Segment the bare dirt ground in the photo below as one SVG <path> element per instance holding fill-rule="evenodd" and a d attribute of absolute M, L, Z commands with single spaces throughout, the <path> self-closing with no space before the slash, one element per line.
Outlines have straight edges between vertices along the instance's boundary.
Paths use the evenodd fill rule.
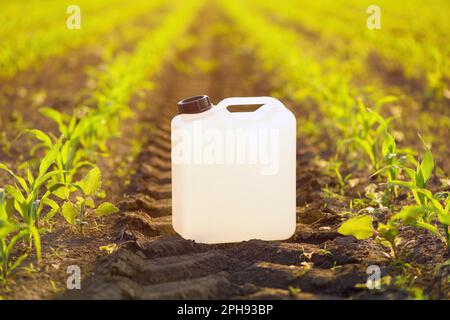
<path fill-rule="evenodd" d="M 146 110 L 136 109 L 136 117 L 126 122 L 123 128 L 124 136 L 112 142 L 115 146 L 112 159 L 100 164 L 107 175 L 109 198 L 119 204 L 121 214 L 98 221 L 98 229 L 93 221 L 86 237 L 82 237 L 61 222 L 56 222 L 55 233 L 48 235 L 47 256 L 38 270 L 18 274 L 10 291 L 0 292 L 0 296 L 8 298 L 105 299 L 323 299 L 390 299 L 410 297 L 409 286 L 391 284 L 376 292 L 354 287 L 367 280 L 366 267 L 375 264 L 381 267 L 382 275 L 398 276 L 405 267 L 396 265 L 386 256 L 387 250 L 370 240 L 361 241 L 339 235 L 336 231 L 342 220 L 341 213 L 347 210 L 349 201 L 362 192 L 371 179 L 360 174 L 360 183 L 349 189 L 346 196 L 326 194 L 323 190 L 338 184 L 334 178 L 326 175 L 315 160 L 316 155 L 323 152 L 301 137 L 298 142 L 297 173 L 297 229 L 293 237 L 285 241 L 269 242 L 254 240 L 235 244 L 205 245 L 182 239 L 172 229 L 171 212 L 170 119 L 177 114 L 176 102 L 185 97 L 207 93 L 216 103 L 225 97 L 269 95 L 274 88 L 268 75 L 262 72 L 252 53 L 238 42 L 242 40 L 222 23 L 223 17 L 216 12 L 209 12 L 209 20 L 217 22 L 200 21 L 191 29 L 191 34 L 201 35 L 199 40 L 182 51 L 177 58 L 169 63 L 156 81 L 156 89 L 136 97 L 131 105 L 145 104 Z M 429 298 L 450 298 L 449 265 L 436 270 L 435 266 L 448 259 L 442 244 L 428 233 L 405 228 L 401 234 L 406 240 L 401 252 L 411 267 L 409 284 L 422 288 Z M 83 274 L 82 290 L 65 291 L 66 267 L 74 264 L 80 266 Z M 130 146 L 137 139 L 141 142 L 137 157 L 127 160 L 121 177 L 114 173 L 123 160 L 129 156 Z M 297 116 L 302 117 L 302 106 L 288 101 L 287 105 Z M 112 252 L 98 249 L 108 244 Z M 388 213 L 380 212 L 379 221 Z M 405 201 L 404 197 L 399 200 L 399 205 Z"/>

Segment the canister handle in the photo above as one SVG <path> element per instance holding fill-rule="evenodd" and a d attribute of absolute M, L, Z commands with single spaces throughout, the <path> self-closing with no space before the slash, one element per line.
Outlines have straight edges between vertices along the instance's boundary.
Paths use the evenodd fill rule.
<path fill-rule="evenodd" d="M 233 105 L 253 105 L 258 104 L 265 108 L 268 107 L 284 107 L 284 105 L 278 100 L 272 97 L 263 96 L 261 97 L 237 97 L 227 98 L 223 100 L 217 104 L 217 107 L 222 108 L 226 108 Z"/>

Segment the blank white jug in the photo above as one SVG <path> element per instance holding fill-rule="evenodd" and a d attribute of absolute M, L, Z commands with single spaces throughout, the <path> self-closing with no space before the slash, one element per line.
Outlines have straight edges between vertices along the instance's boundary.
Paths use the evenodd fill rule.
<path fill-rule="evenodd" d="M 171 125 L 172 135 L 172 220 L 175 231 L 185 238 L 202 243 L 214 243 L 237 242 L 253 239 L 270 240 L 282 240 L 291 237 L 296 228 L 296 118 L 278 99 L 267 97 L 248 97 L 223 99 L 217 106 L 212 106 L 207 96 L 196 96 L 178 102 L 179 114 L 173 118 Z M 262 105 L 255 112 L 229 112 L 228 107 L 234 105 Z"/>

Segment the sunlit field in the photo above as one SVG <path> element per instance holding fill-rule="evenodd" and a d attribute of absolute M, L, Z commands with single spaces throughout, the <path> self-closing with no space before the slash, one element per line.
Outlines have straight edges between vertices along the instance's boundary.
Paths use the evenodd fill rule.
<path fill-rule="evenodd" d="M 418 299 L 450 299 L 450 31 L 450 1 L 281 0 L 139 0 L 127 1 L 3 0 L 0 7 L 0 299 Z M 237 243 L 209 245 L 183 239 L 172 228 L 171 119 L 177 115 L 177 100 L 206 93 L 214 104 L 228 97 L 276 96 L 297 118 L 296 230 L 292 238 L 282 241 L 251 240 Z M 211 224 L 219 223 L 211 206 Z"/>

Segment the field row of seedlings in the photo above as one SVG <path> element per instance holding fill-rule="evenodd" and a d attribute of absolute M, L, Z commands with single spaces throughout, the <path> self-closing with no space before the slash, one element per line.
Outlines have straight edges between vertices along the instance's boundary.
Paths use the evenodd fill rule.
<path fill-rule="evenodd" d="M 406 8 L 394 3 L 377 3 L 384 11 L 382 28 L 379 32 L 360 27 L 365 24 L 366 15 L 356 14 L 365 10 L 371 3 L 353 1 L 311 4 L 300 1 L 291 1 L 278 9 L 275 2 L 266 1 L 259 4 L 261 14 L 265 17 L 272 19 L 281 27 L 295 31 L 298 45 L 302 48 L 302 56 L 322 61 L 323 71 L 328 71 L 328 76 L 338 77 L 358 87 L 358 92 L 375 99 L 388 95 L 396 96 L 395 104 L 383 109 L 383 114 L 404 119 L 401 123 L 394 123 L 394 127 L 402 132 L 398 139 L 414 140 L 416 131 L 420 131 L 429 143 L 436 144 L 437 152 L 447 154 L 447 148 L 440 138 L 450 123 L 449 112 L 448 88 L 449 70 L 448 59 L 450 48 L 447 43 L 442 42 L 443 32 L 448 24 L 445 15 L 438 8 L 447 4 L 436 2 L 422 10 L 420 16 L 414 11 L 417 2 Z M 300 6 L 305 14 L 298 15 L 288 8 Z M 319 16 L 327 16 L 327 20 L 318 19 Z M 252 3 L 255 9 L 259 7 L 256 3 Z M 437 32 L 424 32 L 431 29 Z M 348 10 L 341 10 L 344 5 Z M 407 114 L 404 110 L 412 111 Z"/>
<path fill-rule="evenodd" d="M 118 26 L 146 13 L 151 13 L 154 9 L 163 5 L 162 1 L 135 1 L 128 3 L 117 1 L 81 1 L 77 3 L 78 7 L 83 8 L 83 16 L 86 22 L 77 32 L 69 32 L 65 24 L 68 16 L 65 10 L 72 4 L 67 1 L 48 1 L 44 3 L 40 1 L 34 1 L 17 5 L 13 2 L 9 3 L 0 15 L 1 20 L 6 22 L 10 20 L 16 22 L 12 18 L 20 12 L 26 12 L 28 19 L 20 19 L 18 23 L 4 23 L 0 29 L 0 35 L 2 39 L 2 48 L 0 52 L 0 76 L 12 76 L 18 71 L 40 63 L 44 59 L 57 55 L 70 54 L 75 48 L 99 41 Z"/>
<path fill-rule="evenodd" d="M 42 235 L 53 231 L 55 215 L 61 215 L 68 224 L 76 226 L 82 237 L 91 215 L 102 217 L 119 212 L 118 208 L 110 202 L 103 200 L 106 196 L 102 184 L 102 172 L 96 163 L 108 155 L 108 140 L 121 135 L 121 122 L 133 115 L 128 105 L 134 93 L 150 85 L 148 80 L 159 71 L 164 62 L 177 50 L 173 40 L 188 28 L 202 1 L 175 1 L 170 4 L 159 25 L 142 37 L 131 52 L 122 52 L 113 56 L 107 64 L 90 75 L 96 84 L 88 100 L 70 112 L 60 112 L 54 108 L 44 107 L 39 110 L 41 116 L 55 123 L 58 132 L 50 133 L 33 128 L 22 130 L 21 136 L 27 136 L 34 141 L 26 162 L 12 165 L 17 169 L 13 171 L 7 163 L 0 163 L 0 169 L 12 177 L 0 188 L 0 278 L 3 289 L 10 286 L 9 278 L 25 261 L 29 263 L 35 259 L 39 265 L 42 255 Z M 86 45 L 126 19 L 136 18 L 138 14 L 150 14 L 166 3 L 162 1 L 123 3 L 111 7 L 110 2 L 86 2 L 86 14 L 99 12 L 91 22 L 87 23 L 79 37 L 75 39 L 69 35 L 65 29 L 55 28 L 48 34 L 38 15 L 45 9 L 39 1 L 30 4 L 42 9 L 32 12 L 37 16 L 23 25 L 6 26 L 0 32 L 16 33 L 17 38 L 2 46 L 2 76 L 9 75 L 45 57 L 63 53 L 74 45 Z M 46 34 L 45 40 L 28 32 L 34 20 L 39 27 L 34 32 Z M 57 17 L 66 13 L 57 5 L 51 7 L 55 15 L 52 23 L 56 23 Z M 3 14 L 13 14 L 19 7 L 12 5 Z M 45 16 L 53 12 L 45 11 Z M 32 41 L 39 41 L 36 46 Z"/>
<path fill-rule="evenodd" d="M 277 7 L 276 1 L 265 1 L 260 4 L 261 12 L 266 15 L 272 14 L 277 23 L 286 24 L 313 38 L 316 46 L 322 46 L 324 50 L 331 50 L 344 60 L 346 56 L 352 55 L 348 60 L 348 71 L 355 75 L 373 73 L 373 63 L 378 62 L 377 68 L 383 70 L 398 70 L 407 82 L 417 83 L 416 89 L 421 90 L 420 95 L 430 100 L 443 100 L 446 88 L 445 81 L 449 79 L 448 58 L 450 47 L 444 40 L 446 27 L 448 23 L 444 7 L 449 6 L 443 2 L 434 2 L 421 10 L 421 14 L 414 19 L 414 9 L 417 3 L 412 3 L 406 8 L 400 4 L 386 1 L 377 2 L 378 6 L 387 14 L 383 17 L 382 32 L 378 33 L 360 26 L 365 24 L 367 16 L 354 13 L 363 12 L 371 4 L 367 1 L 327 1 L 323 3 L 306 3 L 302 1 L 295 0 L 287 2 L 285 6 Z M 300 6 L 305 14 L 299 15 L 289 8 Z M 338 10 L 345 4 L 348 10 Z M 327 17 L 326 19 L 316 19 L 320 16 Z M 434 32 L 426 32 L 431 29 L 437 30 Z"/>
<path fill-rule="evenodd" d="M 423 147 L 417 153 L 417 142 L 404 141 L 400 147 L 392 128 L 395 117 L 383 117 L 388 107 L 394 107 L 399 97 L 385 94 L 387 90 L 380 86 L 373 86 L 370 91 L 354 82 L 358 70 L 367 74 L 367 55 L 374 54 L 402 69 L 406 79 L 426 79 L 426 85 L 418 96 L 430 98 L 444 113 L 436 116 L 448 117 L 448 58 L 448 44 L 435 34 L 424 35 L 420 32 L 435 24 L 446 23 L 445 16 L 441 20 L 429 19 L 416 28 L 417 34 L 408 32 L 408 39 L 402 39 L 400 30 L 395 29 L 396 24 L 386 25 L 387 32 L 379 36 L 368 30 L 357 32 L 349 17 L 327 14 L 333 10 L 337 13 L 338 1 L 327 6 L 299 1 L 288 1 L 292 5 L 280 6 L 274 1 L 268 0 L 239 5 L 234 1 L 223 0 L 221 4 L 246 37 L 246 43 L 253 48 L 267 70 L 282 84 L 278 95 L 291 98 L 294 104 L 301 105 L 299 127 L 300 136 L 306 135 L 310 143 L 326 142 L 321 147 L 327 157 L 316 162 L 323 171 L 335 176 L 335 185 L 324 187 L 324 197 L 348 202 L 345 211 L 339 213 L 345 221 L 337 230 L 344 235 L 351 235 L 360 240 L 371 238 L 392 258 L 392 264 L 401 265 L 400 271 L 394 272 L 398 285 L 419 298 L 423 297 L 421 289 L 413 286 L 422 271 L 404 252 L 407 247 L 421 242 L 424 232 L 411 235 L 409 227 L 427 230 L 433 237 L 431 241 L 439 242 L 435 254 L 440 256 L 433 272 L 448 264 L 450 245 L 450 202 L 448 180 L 443 170 L 437 167 L 428 143 L 419 135 L 416 139 Z M 333 49 L 343 56 L 352 52 L 355 59 L 347 61 L 321 55 L 312 56 L 307 48 L 318 44 L 308 44 L 299 34 L 299 29 L 312 34 L 311 38 L 317 38 L 333 45 Z M 291 8 L 294 3 L 312 14 L 298 14 Z M 267 18 L 268 11 L 279 16 L 271 23 Z M 447 134 L 440 142 L 448 149 L 448 124 Z M 246 18 L 241 20 L 240 13 L 247 12 Z M 445 157 L 440 159 L 442 165 L 446 166 Z M 395 11 L 395 5 L 385 5 Z M 291 28 L 280 24 L 289 22 Z M 402 7 L 397 11 L 401 19 Z M 421 54 L 411 54 L 411 46 L 414 51 Z M 392 279 L 390 273 L 384 280 Z M 322 20 L 319 16 L 329 17 Z"/>
<path fill-rule="evenodd" d="M 125 54 L 131 52 L 139 41 L 160 23 L 166 15 L 170 13 L 171 5 L 165 2 L 154 2 L 144 11 L 140 11 L 117 24 L 95 41 L 89 41 L 81 36 L 78 30 L 68 30 L 65 26 L 63 16 L 59 19 L 60 23 L 52 28 L 66 30 L 67 35 L 80 40 L 80 42 L 63 45 L 61 50 L 56 53 L 47 52 L 48 58 L 42 57 L 24 69 L 14 71 L 14 75 L 2 77 L 2 89 L 0 93 L 1 114 L 0 123 L 2 130 L 0 134 L 0 144 L 3 152 L 0 156 L 0 161 L 12 161 L 19 156 L 21 162 L 26 158 L 27 140 L 20 143 L 14 143 L 15 139 L 24 128 L 34 127 L 46 131 L 56 131 L 49 124 L 45 117 L 39 116 L 38 109 L 47 106 L 62 112 L 71 113 L 75 107 L 92 104 L 91 93 L 97 89 L 98 69 L 105 69 L 118 54 Z M 145 14 L 151 14 L 155 17 L 148 20 Z M 23 112 L 31 108 L 36 112 Z M 100 10 L 96 13 L 107 13 L 109 12 Z M 58 43 L 49 45 L 49 49 Z M 97 15 L 91 15 L 94 20 Z M 15 39 L 10 39 L 13 45 Z M 90 22 L 91 16 L 86 17 Z"/>

